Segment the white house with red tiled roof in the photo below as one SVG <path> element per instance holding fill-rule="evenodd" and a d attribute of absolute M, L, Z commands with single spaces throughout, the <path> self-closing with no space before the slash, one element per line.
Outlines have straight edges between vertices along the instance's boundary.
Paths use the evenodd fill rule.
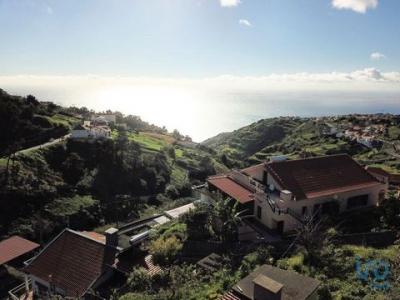
<path fill-rule="evenodd" d="M 282 157 L 241 170 L 234 170 L 227 174 L 209 177 L 207 181 L 207 187 L 203 193 L 203 199 L 215 199 L 215 195 L 230 197 L 240 202 L 243 209 L 249 210 L 249 220 L 256 221 L 252 224 L 259 224 L 282 233 L 294 230 L 307 216 L 317 216 L 327 213 L 337 213 L 378 205 L 379 201 L 383 199 L 387 191 L 387 183 L 381 181 L 374 177 L 348 155 L 334 155 L 328 156 L 294 160 L 287 160 Z"/>

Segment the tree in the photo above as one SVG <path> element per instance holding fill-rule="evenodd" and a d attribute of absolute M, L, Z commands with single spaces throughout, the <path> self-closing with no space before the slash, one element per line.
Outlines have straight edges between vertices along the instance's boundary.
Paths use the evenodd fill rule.
<path fill-rule="evenodd" d="M 68 157 L 63 164 L 63 172 L 64 178 L 66 182 L 72 185 L 74 185 L 80 180 L 84 173 L 84 162 L 80 156 L 76 153 L 71 153 Z"/>
<path fill-rule="evenodd" d="M 382 221 L 384 222 L 386 226 L 399 229 L 400 227 L 400 200 L 394 193 L 390 193 L 388 198 L 383 201 L 381 206 L 380 207 L 380 208 L 382 212 Z"/>
<path fill-rule="evenodd" d="M 307 262 L 311 265 L 319 265 L 321 258 L 321 251 L 330 241 L 333 236 L 335 231 L 329 231 L 333 234 L 327 234 L 323 229 L 323 224 L 325 220 L 322 218 L 316 220 L 315 215 L 316 217 L 317 213 L 314 215 L 305 217 L 303 221 L 300 226 L 296 229 L 297 235 L 295 241 L 299 247 L 305 251 L 305 258 Z"/>
<path fill-rule="evenodd" d="M 183 247 L 182 242 L 174 235 L 166 238 L 161 237 L 151 243 L 149 249 L 150 254 L 152 254 L 155 262 L 164 265 L 172 263 L 178 253 Z"/>
<path fill-rule="evenodd" d="M 239 203 L 235 200 L 231 198 L 217 199 L 210 208 L 210 223 L 212 231 L 219 240 L 227 242 L 228 241 L 233 241 L 237 239 L 238 227 L 241 223 L 241 216 L 246 212 L 245 210 L 239 211 L 238 207 Z"/>
<path fill-rule="evenodd" d="M 130 273 L 127 281 L 129 288 L 135 291 L 141 292 L 145 291 L 149 291 L 151 288 L 151 277 L 146 269 L 142 267 L 138 267 L 140 268 L 136 268 Z"/>

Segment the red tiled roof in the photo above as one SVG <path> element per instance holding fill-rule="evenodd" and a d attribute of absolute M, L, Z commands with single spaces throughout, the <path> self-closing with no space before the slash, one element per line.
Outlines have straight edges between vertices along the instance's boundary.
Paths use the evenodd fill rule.
<path fill-rule="evenodd" d="M 236 182 L 230 178 L 226 176 L 215 176 L 207 179 L 207 182 L 223 192 L 224 193 L 243 204 L 248 202 L 253 201 L 253 192 L 241 185 Z"/>
<path fill-rule="evenodd" d="M 331 193 L 336 193 L 354 189 L 367 187 L 379 183 L 376 179 L 363 168 L 348 155 L 334 155 L 328 156 L 288 161 L 272 162 L 266 164 L 267 170 L 282 188 L 290 191 L 296 196 L 297 200 L 316 197 Z"/>
<path fill-rule="evenodd" d="M 115 258 L 115 254 L 114 250 L 106 251 L 106 247 L 104 244 L 87 237 L 80 233 L 67 229 L 46 246 L 43 251 L 26 267 L 25 271 L 47 282 L 51 281 L 56 287 L 61 289 L 67 294 L 64 296 L 75 297 L 79 297 L 83 295 L 106 269 L 110 264 L 111 266 Z"/>
<path fill-rule="evenodd" d="M 161 272 L 162 268 L 158 265 L 154 264 L 152 255 L 141 255 L 132 251 L 121 254 L 115 261 L 114 267 L 118 270 L 128 275 L 133 269 L 133 268 L 142 267 L 147 271 L 148 275 L 153 276 Z"/>
<path fill-rule="evenodd" d="M 263 170 L 265 169 L 265 163 L 261 163 L 261 164 L 256 165 L 248 167 L 249 168 L 242 169 L 242 172 L 247 175 L 251 177 L 254 177 L 259 173 L 260 169 Z"/>
<path fill-rule="evenodd" d="M 97 233 L 98 232 L 90 231 L 82 231 L 81 234 L 82 234 L 101 243 L 105 244 L 106 243 L 106 239 L 105 235 Z"/>
<path fill-rule="evenodd" d="M 241 300 L 243 299 L 241 295 L 236 295 L 234 291 L 229 291 L 225 293 L 220 300 Z"/>
<path fill-rule="evenodd" d="M 40 247 L 40 245 L 25 239 L 18 236 L 13 236 L 9 238 L 0 242 L 0 265 L 7 263 L 11 261 Z"/>

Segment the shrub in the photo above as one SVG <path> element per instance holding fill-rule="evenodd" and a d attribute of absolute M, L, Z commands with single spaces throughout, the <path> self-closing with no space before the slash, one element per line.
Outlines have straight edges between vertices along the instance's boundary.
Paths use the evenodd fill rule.
<path fill-rule="evenodd" d="M 151 243 L 149 251 L 153 256 L 155 262 L 161 264 L 167 264 L 171 263 L 179 252 L 183 247 L 182 243 L 176 236 L 172 236 L 167 238 L 161 237 Z"/>
<path fill-rule="evenodd" d="M 128 284 L 130 288 L 136 291 L 145 291 L 150 289 L 151 287 L 151 278 L 147 271 L 147 270 L 142 267 L 133 270 L 130 274 L 128 280 Z M 128 298 L 131 299 L 135 299 L 133 298 Z"/>
<path fill-rule="evenodd" d="M 167 196 L 168 197 L 174 200 L 175 198 L 176 200 L 179 196 L 179 192 L 177 188 L 173 185 L 168 185 L 165 191 L 165 192 Z"/>

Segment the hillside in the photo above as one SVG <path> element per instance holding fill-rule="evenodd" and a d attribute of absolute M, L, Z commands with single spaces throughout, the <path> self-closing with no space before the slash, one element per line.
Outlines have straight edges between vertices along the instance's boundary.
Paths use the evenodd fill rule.
<path fill-rule="evenodd" d="M 222 134 L 204 141 L 203 144 L 216 150 L 218 155 L 233 166 L 245 166 L 263 161 L 272 156 L 285 155 L 291 158 L 315 156 L 343 153 L 347 153 L 355 158 L 362 164 L 379 166 L 393 173 L 400 173 L 400 157 L 398 141 L 400 126 L 399 118 L 394 115 L 355 115 L 321 118 L 291 118 L 287 117 L 264 119 L 229 133 Z M 353 128 L 360 132 L 359 140 L 366 139 L 364 131 L 371 131 L 372 144 L 368 147 L 357 141 L 357 138 L 353 137 Z M 379 128 L 381 132 L 375 133 L 375 127 Z M 332 134 L 330 128 L 334 129 Z"/>
<path fill-rule="evenodd" d="M 150 211 L 156 212 L 160 206 L 173 206 L 175 201 L 191 196 L 191 185 L 201 183 L 208 175 L 226 171 L 226 167 L 213 158 L 213 152 L 206 147 L 188 142 L 176 132 L 172 135 L 164 129 L 150 124 L 134 116 L 124 116 L 118 113 L 118 119 L 129 126 L 112 125 L 111 139 L 61 139 L 49 144 L 17 152 L 13 156 L 0 159 L 0 218 L 3 222 L 0 226 L 0 236 L 16 234 L 35 240 L 46 240 L 56 232 L 67 226 L 72 228 L 92 230 L 99 226 L 132 220 Z M 43 104 L 30 97 L 24 98 L 11 96 L 4 93 L 0 102 L 4 117 L 11 110 L 19 112 L 20 119 L 9 118 L 1 123 L 10 122 L 11 130 L 18 132 L 22 128 L 20 135 L 8 135 L 3 149 L 18 143 L 18 148 L 13 150 L 25 149 L 21 143 L 28 135 L 28 128 L 39 137 L 46 130 L 63 127 L 62 136 L 70 132 L 72 126 L 89 112 L 84 108 L 62 108 L 50 103 Z M 50 121 L 54 126 L 49 128 L 31 125 L 37 117 Z M 26 109 L 34 111 L 31 115 L 23 113 Z M 53 114 L 46 109 L 54 106 Z M 34 139 L 35 146 L 41 139 Z M 0 130 L 4 135 L 6 130 Z"/>
<path fill-rule="evenodd" d="M 0 89 L 0 129 L 0 157 L 11 153 L 17 150 L 35 146 L 56 138 L 62 137 L 70 131 L 71 127 L 78 123 L 79 119 L 67 112 L 67 110 L 50 102 L 39 102 L 35 97 L 30 95 L 26 97 L 12 96 Z"/>

